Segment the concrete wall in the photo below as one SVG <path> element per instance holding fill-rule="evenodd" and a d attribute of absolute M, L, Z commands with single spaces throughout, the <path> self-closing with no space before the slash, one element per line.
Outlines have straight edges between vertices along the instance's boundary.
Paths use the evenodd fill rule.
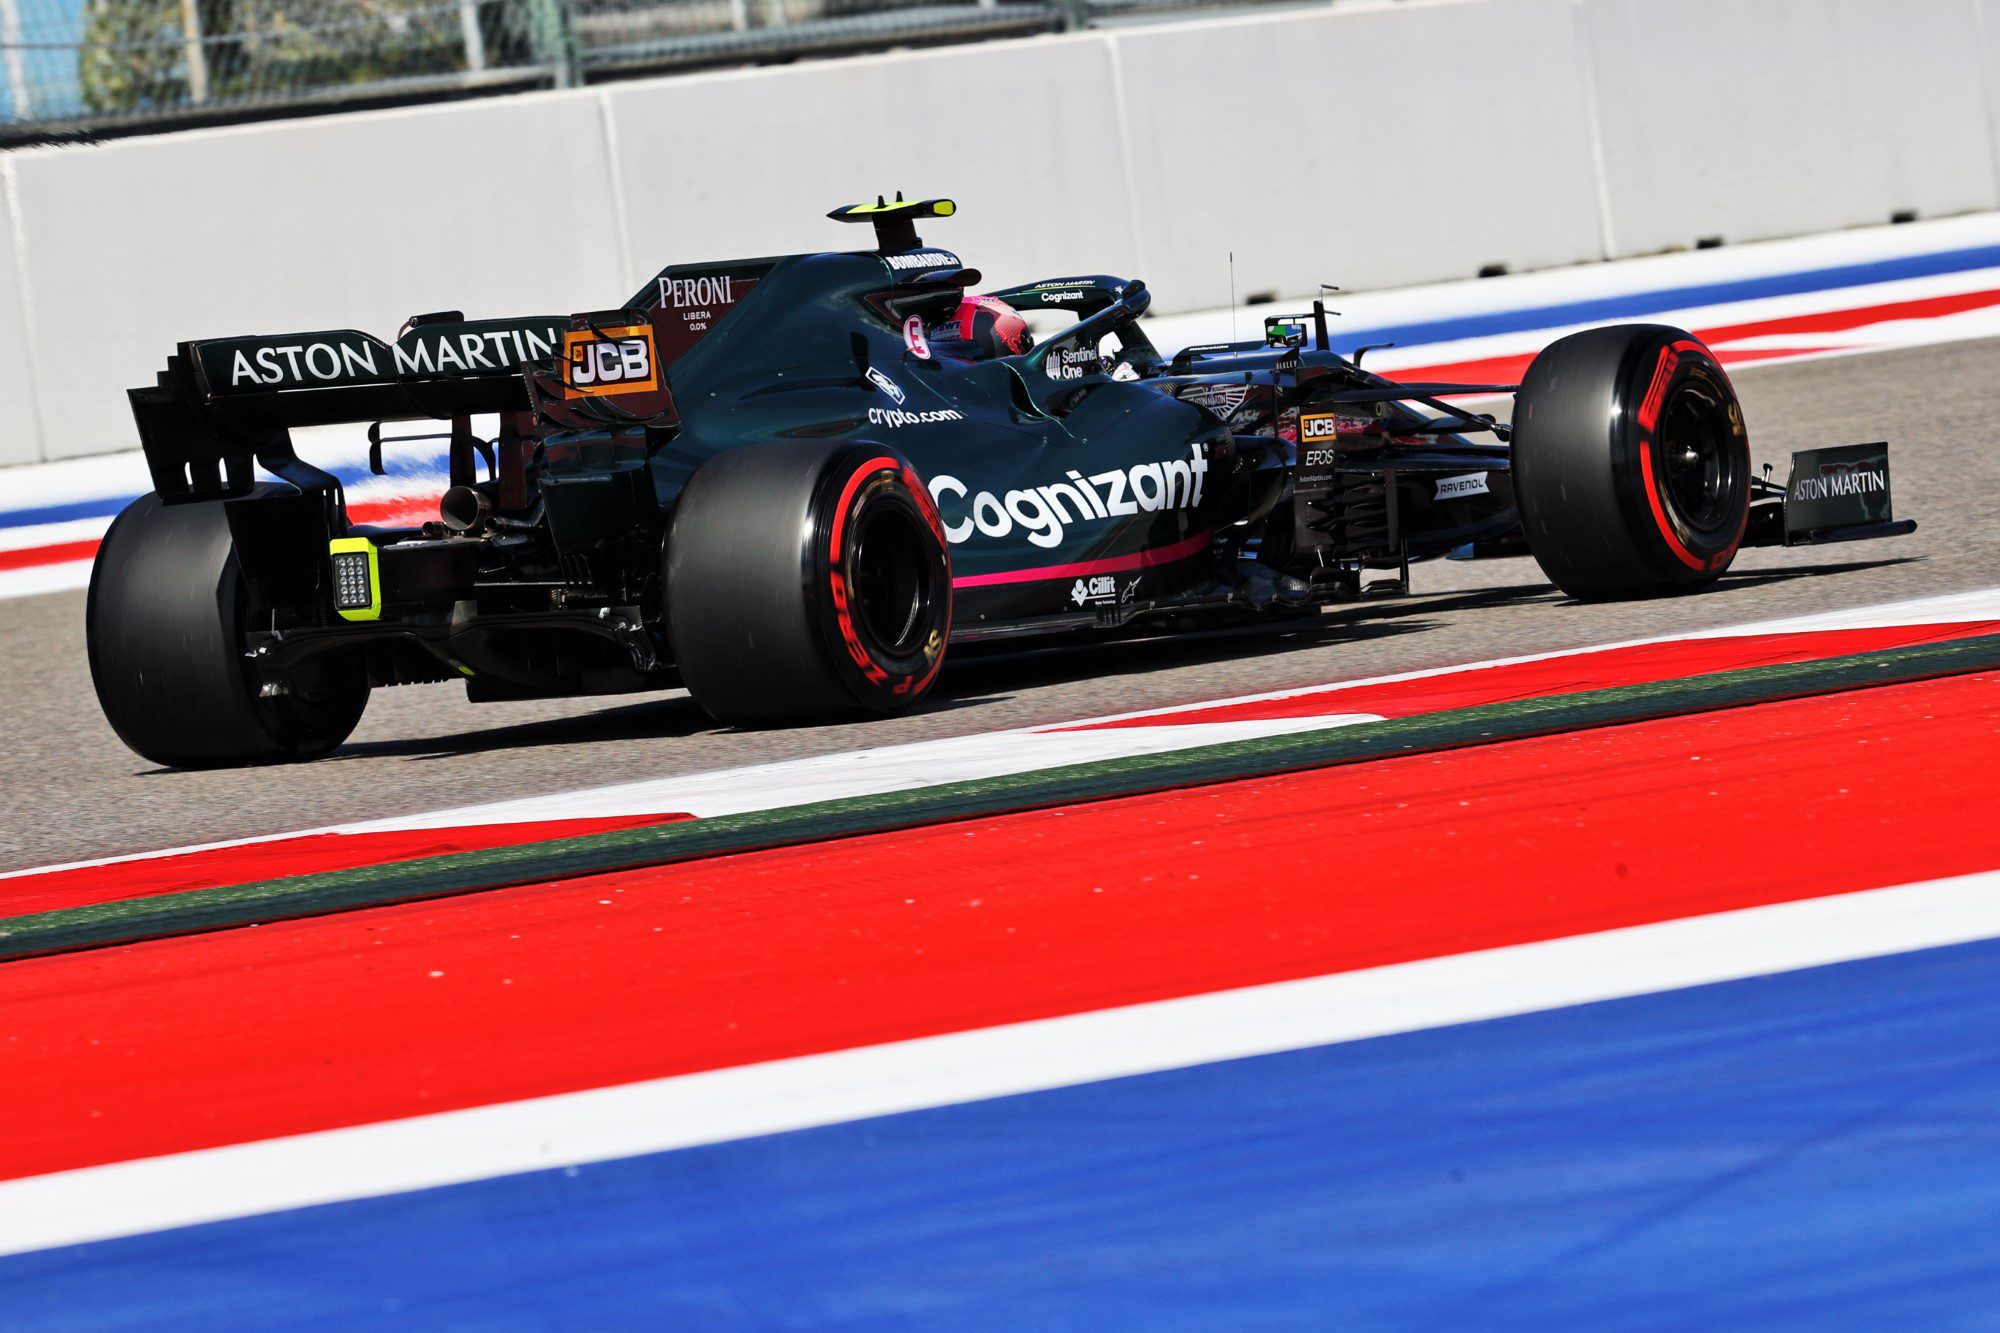
<path fill-rule="evenodd" d="M 872 246 L 871 231 L 822 221 L 827 209 L 896 189 L 957 199 L 961 215 L 924 229 L 927 239 L 952 247 L 998 284 L 1067 271 L 1136 271 L 1138 245 L 1117 124 L 1119 112 L 1109 43 L 1087 36 L 940 49 L 928 52 L 610 86 L 605 92 L 616 128 L 625 210 L 641 281 L 669 261 Z"/>
<path fill-rule="evenodd" d="M 1491 262 L 1519 268 L 1566 264 L 1601 256 L 1586 102 L 1580 84 L 1571 0 L 1454 0 L 1287 13 L 1192 29 L 1183 25 L 1121 33 L 1114 41 L 1131 135 L 1132 176 L 1149 282 L 1168 306 L 1214 307 L 1229 302 L 1226 254 L 1235 252 L 1236 292 L 1309 293 L 1321 281 L 1353 289 L 1472 274 Z"/>
<path fill-rule="evenodd" d="M 1997 207 L 1978 4 L 1953 0 L 1589 0 L 1580 8 L 1597 96 L 1610 230 L 1605 247 L 1611 255 L 1648 253 L 1716 234 L 1735 241 L 1882 222 L 1901 209 L 1932 215 Z"/>
<path fill-rule="evenodd" d="M 1334 6 L 750 70 L 12 153 L 0 165 L 0 463 L 131 448 L 123 389 L 150 378 L 176 340 L 221 334 L 353 326 L 388 336 L 407 315 L 445 307 L 491 316 L 614 305 L 665 262 L 865 244 L 865 234 L 820 220 L 824 209 L 895 187 L 958 198 L 963 215 L 928 230 L 1002 284 L 1061 271 L 1113 271 L 1146 277 L 1163 312 L 1226 303 L 1234 251 L 1236 296 L 1379 286 L 1649 252 L 1714 236 L 1741 240 L 2000 205 L 2000 0 L 1340 0 Z"/>
<path fill-rule="evenodd" d="M 37 150 L 15 159 L 47 456 L 58 457 L 136 444 L 121 390 L 150 380 L 178 339 L 354 326 L 388 336 L 411 313 L 461 307 L 474 316 L 562 311 L 623 287 L 601 101 L 585 93 L 377 113 L 121 141 L 88 150 Z"/>
<path fill-rule="evenodd" d="M 29 320 L 14 221 L 17 190 L 13 159 L 0 159 L 0 465 L 38 461 L 45 457 L 35 372 L 36 360 L 29 338 Z M 124 431 L 130 436 L 129 422 Z"/>

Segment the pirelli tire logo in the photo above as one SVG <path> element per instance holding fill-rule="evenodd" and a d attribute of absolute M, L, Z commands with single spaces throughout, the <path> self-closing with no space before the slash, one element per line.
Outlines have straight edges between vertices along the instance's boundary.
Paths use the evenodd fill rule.
<path fill-rule="evenodd" d="M 656 391 L 660 388 L 658 363 L 653 330 L 648 324 L 565 332 L 563 340 L 562 375 L 564 398 L 571 399 Z"/>

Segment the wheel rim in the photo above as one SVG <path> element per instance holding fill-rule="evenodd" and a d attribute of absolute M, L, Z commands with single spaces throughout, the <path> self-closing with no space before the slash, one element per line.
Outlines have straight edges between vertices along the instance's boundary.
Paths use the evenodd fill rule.
<path fill-rule="evenodd" d="M 930 575 L 931 565 L 919 519 L 902 505 L 878 504 L 864 513 L 856 527 L 852 565 L 858 627 L 883 658 L 903 658 L 921 647 L 926 637 L 938 592 Z"/>
<path fill-rule="evenodd" d="M 1662 498 L 1679 527 L 1704 537 L 1723 535 L 1735 522 L 1744 464 L 1725 407 L 1704 385 L 1686 383 L 1670 398 L 1657 436 Z"/>

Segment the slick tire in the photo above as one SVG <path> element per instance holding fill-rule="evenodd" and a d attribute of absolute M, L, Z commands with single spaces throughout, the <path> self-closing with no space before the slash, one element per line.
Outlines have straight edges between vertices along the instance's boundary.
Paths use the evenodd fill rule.
<path fill-rule="evenodd" d="M 666 543 L 664 588 L 669 636 L 678 670 L 694 699 L 718 721 L 757 725 L 860 712 L 893 713 L 917 704 L 937 678 L 950 632 L 952 572 L 942 525 L 928 492 L 908 463 L 888 448 L 860 443 L 786 442 L 746 446 L 718 455 L 696 470 L 677 502 Z"/>
<path fill-rule="evenodd" d="M 151 493 L 133 502 L 115 519 L 96 556 L 86 603 L 87 652 L 97 697 L 111 727 L 129 748 L 158 765 L 183 768 L 221 767 L 314 758 L 335 748 L 354 730 L 367 701 L 368 685 L 357 661 L 330 660 L 314 680 L 297 682 L 293 695 L 258 699 L 242 658 L 247 595 L 222 501 L 166 505 Z"/>
<path fill-rule="evenodd" d="M 1578 599 L 1603 600 L 1675 594 L 1709 586 L 1727 569 L 1741 545 L 1749 511 L 1751 462 L 1741 408 L 1728 378 L 1709 350 L 1690 334 L 1667 325 L 1624 325 L 1575 333 L 1548 346 L 1532 363 L 1517 394 L 1512 448 L 1514 477 L 1526 540 L 1540 567 L 1560 589 Z"/>

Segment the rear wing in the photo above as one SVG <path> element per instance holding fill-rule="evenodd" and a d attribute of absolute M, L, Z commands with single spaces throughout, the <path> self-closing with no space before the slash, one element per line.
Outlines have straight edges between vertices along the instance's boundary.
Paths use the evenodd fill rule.
<path fill-rule="evenodd" d="M 414 318 L 393 344 L 355 330 L 341 330 L 183 342 L 152 386 L 132 389 L 128 395 L 156 491 L 166 503 L 242 495 L 252 487 L 256 464 L 304 489 L 336 489 L 332 476 L 299 460 L 291 449 L 290 428 L 341 423 L 436 419 L 453 422 L 454 473 L 473 413 L 526 413 L 530 406 L 521 366 L 555 358 L 570 320 L 564 315 L 466 322 L 457 311 Z"/>

